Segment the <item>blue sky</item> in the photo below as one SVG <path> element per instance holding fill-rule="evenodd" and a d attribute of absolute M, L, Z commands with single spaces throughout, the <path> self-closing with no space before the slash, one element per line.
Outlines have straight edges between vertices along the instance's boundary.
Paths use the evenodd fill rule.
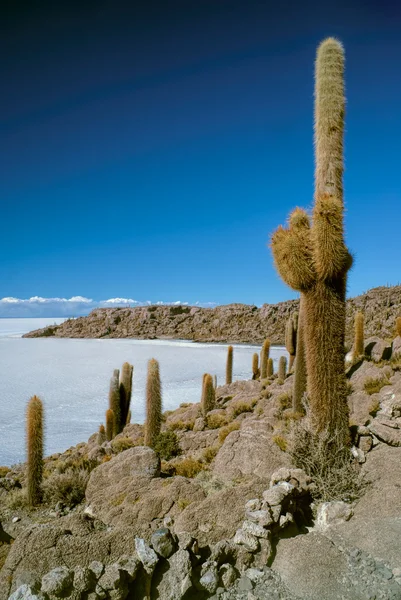
<path fill-rule="evenodd" d="M 191 3 L 182 1 L 137 3 L 117 1 L 59 2 L 17 3 L 5 0 L 0 9 L 0 39 L 1 65 L 0 130 L 1 174 L 0 298 L 88 298 L 94 303 L 116 298 L 156 302 L 271 303 L 296 296 L 276 275 L 267 245 L 269 235 L 296 205 L 310 207 L 313 195 L 313 65 L 316 46 L 327 34 L 339 37 L 345 45 L 347 94 L 345 198 L 347 240 L 356 260 L 349 278 L 348 295 L 356 295 L 374 286 L 399 283 L 398 215 L 401 199 L 400 152 L 401 126 L 400 34 L 401 11 L 387 2 L 336 2 L 327 8 L 321 2 L 283 3 L 226 0 Z M 0 316 L 8 315 L 6 303 L 0 301 Z M 43 303 L 52 311 L 62 304 Z M 14 301 L 13 315 L 20 314 Z"/>

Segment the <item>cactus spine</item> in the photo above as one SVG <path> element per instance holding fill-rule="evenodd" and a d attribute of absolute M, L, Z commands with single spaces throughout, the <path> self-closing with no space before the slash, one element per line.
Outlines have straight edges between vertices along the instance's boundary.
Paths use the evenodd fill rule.
<path fill-rule="evenodd" d="M 307 213 L 297 208 L 290 217 L 288 228 L 279 227 L 272 237 L 272 249 L 277 269 L 284 281 L 303 295 L 308 394 L 312 425 L 316 433 L 327 431 L 331 435 L 335 434 L 339 444 L 345 444 L 349 442 L 348 411 L 346 400 L 346 382 L 344 368 L 345 306 L 346 277 L 353 260 L 344 242 L 343 225 L 343 139 L 345 106 L 344 87 L 344 54 L 342 45 L 336 39 L 328 38 L 318 48 L 315 69 L 315 200 L 311 225 Z"/>
<path fill-rule="evenodd" d="M 397 336 L 400 336 L 401 338 L 401 317 L 397 317 L 396 322 L 396 330 Z"/>
<path fill-rule="evenodd" d="M 121 421 L 121 430 L 128 422 L 128 414 L 130 410 L 131 397 L 132 393 L 132 383 L 133 371 L 134 367 L 126 361 L 122 367 L 119 382 L 120 403 Z"/>
<path fill-rule="evenodd" d="M 259 366 L 259 357 L 258 353 L 254 353 L 252 359 L 252 372 L 253 374 L 252 379 L 254 380 L 258 379 L 260 375 Z"/>
<path fill-rule="evenodd" d="M 285 378 L 286 378 L 287 360 L 288 359 L 284 356 L 280 356 L 279 360 L 278 369 L 278 378 L 279 380 L 284 382 Z"/>
<path fill-rule="evenodd" d="M 35 395 L 29 401 L 27 406 L 26 419 L 27 451 L 27 498 L 29 506 L 35 506 L 40 503 L 41 497 L 41 487 L 43 472 L 44 419 L 44 414 L 42 401 Z"/>
<path fill-rule="evenodd" d="M 226 384 L 231 384 L 232 382 L 233 366 L 233 346 L 229 345 L 227 351 L 226 374 Z"/>
<path fill-rule="evenodd" d="M 269 378 L 273 376 L 274 374 L 274 366 L 273 359 L 271 358 L 268 359 L 267 368 L 267 377 Z"/>
<path fill-rule="evenodd" d="M 106 422 L 106 437 L 107 441 L 111 441 L 113 439 L 114 423 L 114 413 L 112 409 L 108 409 L 105 416 Z"/>
<path fill-rule="evenodd" d="M 289 371 L 293 370 L 292 369 L 296 354 L 297 331 L 298 323 L 298 313 L 296 312 L 290 316 L 286 323 L 285 336 L 285 345 L 288 352 L 290 356 L 289 363 Z"/>
<path fill-rule="evenodd" d="M 205 374 L 203 382 L 201 405 L 203 415 L 206 417 L 207 413 L 215 408 L 215 389 L 213 383 L 213 377 L 209 374 Z"/>
<path fill-rule="evenodd" d="M 160 432 L 162 417 L 162 405 L 161 386 L 159 370 L 159 364 L 157 360 L 151 359 L 148 363 L 148 370 L 146 396 L 146 414 L 145 437 L 145 445 L 152 447 L 154 446 L 156 439 Z"/>
<path fill-rule="evenodd" d="M 354 325 L 355 329 L 354 350 L 353 356 L 356 358 L 362 356 L 364 353 L 364 316 L 362 312 L 357 312 L 355 316 L 355 320 Z"/>
<path fill-rule="evenodd" d="M 304 330 L 303 303 L 304 304 L 303 294 L 301 292 L 300 305 L 297 326 L 297 331 L 296 354 L 294 374 L 293 393 L 293 411 L 296 413 L 303 413 L 304 409 L 302 401 L 307 388 L 307 375 L 306 364 Z"/>
<path fill-rule="evenodd" d="M 260 356 L 260 363 L 261 379 L 265 379 L 268 375 L 268 364 L 270 349 L 270 340 L 266 339 L 263 344 Z"/>
<path fill-rule="evenodd" d="M 102 423 L 99 428 L 97 440 L 98 445 L 100 446 L 107 440 L 105 427 L 104 426 Z"/>

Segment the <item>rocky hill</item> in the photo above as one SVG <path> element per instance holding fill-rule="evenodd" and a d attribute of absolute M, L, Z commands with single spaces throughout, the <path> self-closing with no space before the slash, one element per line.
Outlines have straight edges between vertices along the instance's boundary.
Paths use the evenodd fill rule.
<path fill-rule="evenodd" d="M 265 304 L 260 307 L 238 304 L 233 304 L 209 308 L 181 306 L 152 306 L 132 308 L 120 308 L 96 309 L 87 316 L 68 320 L 59 326 L 49 327 L 28 333 L 23 337 L 104 338 L 123 338 L 154 339 L 158 338 L 183 339 L 206 342 L 261 343 L 268 337 L 273 344 L 283 344 L 285 323 L 290 314 L 298 308 L 299 300 L 293 300 L 274 304 Z M 347 300 L 347 343 L 352 342 L 353 316 L 358 309 L 365 313 L 365 337 L 378 336 L 390 339 L 394 338 L 394 326 L 395 318 L 401 315 L 401 286 L 374 288 L 363 294 Z"/>

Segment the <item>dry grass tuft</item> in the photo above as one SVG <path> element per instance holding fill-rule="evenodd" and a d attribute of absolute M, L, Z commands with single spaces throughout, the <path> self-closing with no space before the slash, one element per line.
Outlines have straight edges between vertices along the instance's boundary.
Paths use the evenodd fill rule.
<path fill-rule="evenodd" d="M 227 425 L 222 428 L 219 432 L 219 440 L 220 444 L 223 444 L 226 438 L 232 431 L 239 430 L 241 425 L 237 422 L 233 421 Z"/>
<path fill-rule="evenodd" d="M 381 377 L 372 378 L 374 377 L 368 377 L 364 383 L 364 388 L 367 394 L 371 395 L 375 393 L 378 393 L 382 388 L 383 387 L 387 385 L 391 385 L 387 378 Z"/>
<path fill-rule="evenodd" d="M 214 413 L 208 415 L 206 419 L 207 421 L 207 427 L 211 429 L 217 429 L 226 425 L 227 423 L 227 417 L 224 415 L 216 413 L 212 414 Z"/>
<path fill-rule="evenodd" d="M 173 431 L 178 430 L 184 430 L 182 431 L 189 430 L 193 430 L 194 424 L 194 420 L 189 421 L 185 421 L 180 420 L 173 422 L 172 422 L 168 424 L 168 428 Z"/>
<path fill-rule="evenodd" d="M 68 506 L 74 506 L 82 502 L 85 496 L 85 491 L 90 475 L 89 471 L 82 469 L 78 470 L 70 469 L 62 473 L 54 473 L 44 482 L 43 486 L 44 500 L 51 505 L 61 501 Z"/>
<path fill-rule="evenodd" d="M 205 468 L 205 464 L 200 461 L 195 459 L 191 457 L 188 457 L 181 460 L 176 460 L 173 464 L 176 474 L 184 477 L 191 478 L 195 477 L 197 474 Z"/>

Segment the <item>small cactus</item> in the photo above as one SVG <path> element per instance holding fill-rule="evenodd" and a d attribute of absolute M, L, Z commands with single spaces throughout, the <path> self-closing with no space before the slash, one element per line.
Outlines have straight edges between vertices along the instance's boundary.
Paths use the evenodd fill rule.
<path fill-rule="evenodd" d="M 364 352 L 364 316 L 362 312 L 357 312 L 355 316 L 355 320 L 354 324 L 355 330 L 354 347 L 354 351 L 353 355 L 355 359 L 358 357 L 363 356 Z"/>
<path fill-rule="evenodd" d="M 98 445 L 100 446 L 107 440 L 105 427 L 104 426 L 102 423 L 99 428 L 97 440 Z"/>
<path fill-rule="evenodd" d="M 158 360 L 152 359 L 148 363 L 148 369 L 146 395 L 146 413 L 145 436 L 145 446 L 153 447 L 160 432 L 162 419 L 162 405 L 161 386 Z"/>
<path fill-rule="evenodd" d="M 396 330 L 397 336 L 400 336 L 401 338 L 401 317 L 397 317 L 396 322 Z"/>
<path fill-rule="evenodd" d="M 258 379 L 260 375 L 259 364 L 259 357 L 258 353 L 254 353 L 252 359 L 252 372 L 253 374 L 252 379 L 254 380 Z"/>
<path fill-rule="evenodd" d="M 285 345 L 290 357 L 289 362 L 289 371 L 293 370 L 292 369 L 296 354 L 297 333 L 298 321 L 298 313 L 293 313 L 287 321 L 285 332 Z"/>
<path fill-rule="evenodd" d="M 26 418 L 27 452 L 27 498 L 29 506 L 35 506 L 41 502 L 41 487 L 43 472 L 44 419 L 44 414 L 42 401 L 36 396 L 33 396 L 28 403 L 27 407 Z"/>
<path fill-rule="evenodd" d="M 106 421 L 106 435 L 107 441 L 111 441 L 113 439 L 114 423 L 114 413 L 112 409 L 108 409 L 106 412 L 106 417 L 105 415 Z"/>
<path fill-rule="evenodd" d="M 274 374 L 274 366 L 273 359 L 271 358 L 269 358 L 267 364 L 267 377 L 269 378 L 273 376 Z"/>
<path fill-rule="evenodd" d="M 206 418 L 207 413 L 215 408 L 215 390 L 213 384 L 213 377 L 209 374 L 205 374 L 203 379 L 202 396 L 201 402 L 202 412 Z"/>
<path fill-rule="evenodd" d="M 131 410 L 129 410 L 128 413 L 126 423 L 127 425 L 131 423 L 131 416 L 132 418 Z"/>
<path fill-rule="evenodd" d="M 260 356 L 260 363 L 261 379 L 265 379 L 268 375 L 268 364 L 270 349 L 270 340 L 266 339 L 263 344 Z"/>
<path fill-rule="evenodd" d="M 233 368 L 233 346 L 229 345 L 227 351 L 226 374 L 226 384 L 231 384 L 232 382 Z"/>
<path fill-rule="evenodd" d="M 215 390 L 217 387 L 217 375 L 214 375 L 213 380 Z"/>
<path fill-rule="evenodd" d="M 114 417 L 113 438 L 120 433 L 122 429 L 121 422 L 121 405 L 120 396 L 119 373 L 119 369 L 115 369 L 112 377 L 110 381 L 109 398 L 109 408 L 113 411 Z"/>
<path fill-rule="evenodd" d="M 133 366 L 127 362 L 125 362 L 122 367 L 119 382 L 120 403 L 121 421 L 122 430 L 127 423 L 127 419 L 130 408 L 132 389 Z"/>
<path fill-rule="evenodd" d="M 278 378 L 280 381 L 284 381 L 286 377 L 287 362 L 287 358 L 284 356 L 280 356 L 279 360 L 278 369 Z"/>

